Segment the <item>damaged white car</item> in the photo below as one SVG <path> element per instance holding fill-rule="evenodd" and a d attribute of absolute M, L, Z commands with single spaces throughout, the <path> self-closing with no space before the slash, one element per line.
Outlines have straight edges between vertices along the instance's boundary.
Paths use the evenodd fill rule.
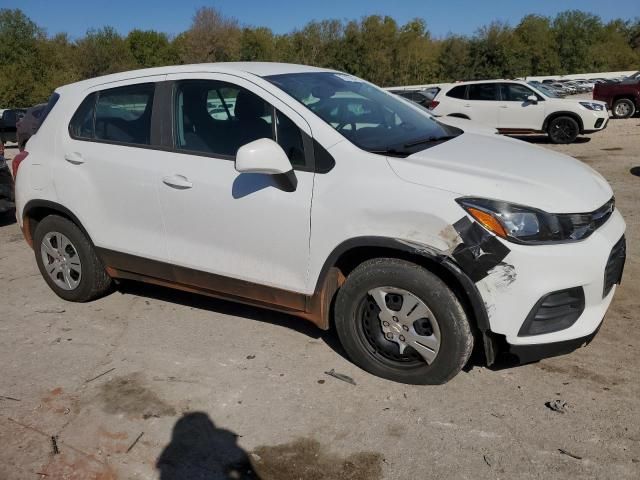
<path fill-rule="evenodd" d="M 570 351 L 588 342 L 599 328 L 622 275 L 625 256 L 625 224 L 614 204 L 612 189 L 601 176 L 577 160 L 520 141 L 442 123 L 420 109 L 360 79 L 340 72 L 297 65 L 265 63 L 235 63 L 175 66 L 115 74 L 60 87 L 51 98 L 40 128 L 15 160 L 17 217 L 44 279 L 59 296 L 70 301 L 88 301 L 110 292 L 115 283 L 125 280 L 144 281 L 274 309 L 307 319 L 323 329 L 335 328 L 348 356 L 363 369 L 396 382 L 442 384 L 460 372 L 476 346 L 491 365 L 502 352 L 524 362 Z"/>

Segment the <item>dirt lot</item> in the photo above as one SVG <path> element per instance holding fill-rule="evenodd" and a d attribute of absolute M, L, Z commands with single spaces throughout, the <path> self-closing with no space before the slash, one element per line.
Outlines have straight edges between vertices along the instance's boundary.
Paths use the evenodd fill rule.
<path fill-rule="evenodd" d="M 185 479 L 260 478 L 264 480 L 322 479 L 339 480 L 498 478 L 640 478 L 640 246 L 640 179 L 628 172 L 640 163 L 640 118 L 611 122 L 607 130 L 580 143 L 559 147 L 548 145 L 543 137 L 529 140 L 575 156 L 601 172 L 611 183 L 628 226 L 629 255 L 623 284 L 600 332 L 591 345 L 572 354 L 523 367 L 493 371 L 476 365 L 443 387 L 405 386 L 382 380 L 361 371 L 343 357 L 334 336 L 280 314 L 156 288 L 129 285 L 122 291 L 90 304 L 66 304 L 48 289 L 16 224 L 8 218 L 0 226 L 0 479 Z M 331 368 L 354 378 L 356 387 L 324 374 Z M 552 411 L 544 403 L 558 399 L 567 402 L 565 414 Z"/>

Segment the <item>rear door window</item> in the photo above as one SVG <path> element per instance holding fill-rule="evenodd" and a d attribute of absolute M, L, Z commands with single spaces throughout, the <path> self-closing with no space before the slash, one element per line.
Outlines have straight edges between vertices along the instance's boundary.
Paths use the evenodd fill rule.
<path fill-rule="evenodd" d="M 478 101 L 495 101 L 499 100 L 499 91 L 497 83 L 488 83 L 486 84 L 470 84 L 468 92 L 468 99 Z"/>
<path fill-rule="evenodd" d="M 141 84 L 112 89 L 99 92 L 96 106 L 94 128 L 95 139 L 129 144 L 150 145 L 151 118 L 154 88 L 154 84 Z"/>

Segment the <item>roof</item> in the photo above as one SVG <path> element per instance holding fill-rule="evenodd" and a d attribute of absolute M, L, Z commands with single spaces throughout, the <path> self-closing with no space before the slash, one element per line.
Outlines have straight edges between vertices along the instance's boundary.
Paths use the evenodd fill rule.
<path fill-rule="evenodd" d="M 331 72 L 336 70 L 326 69 L 304 65 L 270 62 L 222 62 L 218 63 L 205 63 L 148 68 L 128 71 L 97 77 L 66 85 L 60 89 L 94 86 L 136 78 L 181 73 L 195 73 L 210 72 L 225 73 L 242 72 L 262 77 L 271 75 L 312 72 Z"/>

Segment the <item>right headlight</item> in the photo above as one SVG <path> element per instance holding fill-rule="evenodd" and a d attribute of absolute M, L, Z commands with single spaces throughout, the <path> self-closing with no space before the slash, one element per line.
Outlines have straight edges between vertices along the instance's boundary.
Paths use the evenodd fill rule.
<path fill-rule="evenodd" d="M 516 243 L 531 244 L 560 243 L 578 241 L 586 238 L 591 235 L 599 225 L 598 221 L 607 213 L 613 212 L 614 206 L 614 198 L 595 213 L 565 214 L 551 214 L 538 209 L 496 200 L 463 197 L 456 200 L 465 211 L 488 230 L 500 237 Z"/>

